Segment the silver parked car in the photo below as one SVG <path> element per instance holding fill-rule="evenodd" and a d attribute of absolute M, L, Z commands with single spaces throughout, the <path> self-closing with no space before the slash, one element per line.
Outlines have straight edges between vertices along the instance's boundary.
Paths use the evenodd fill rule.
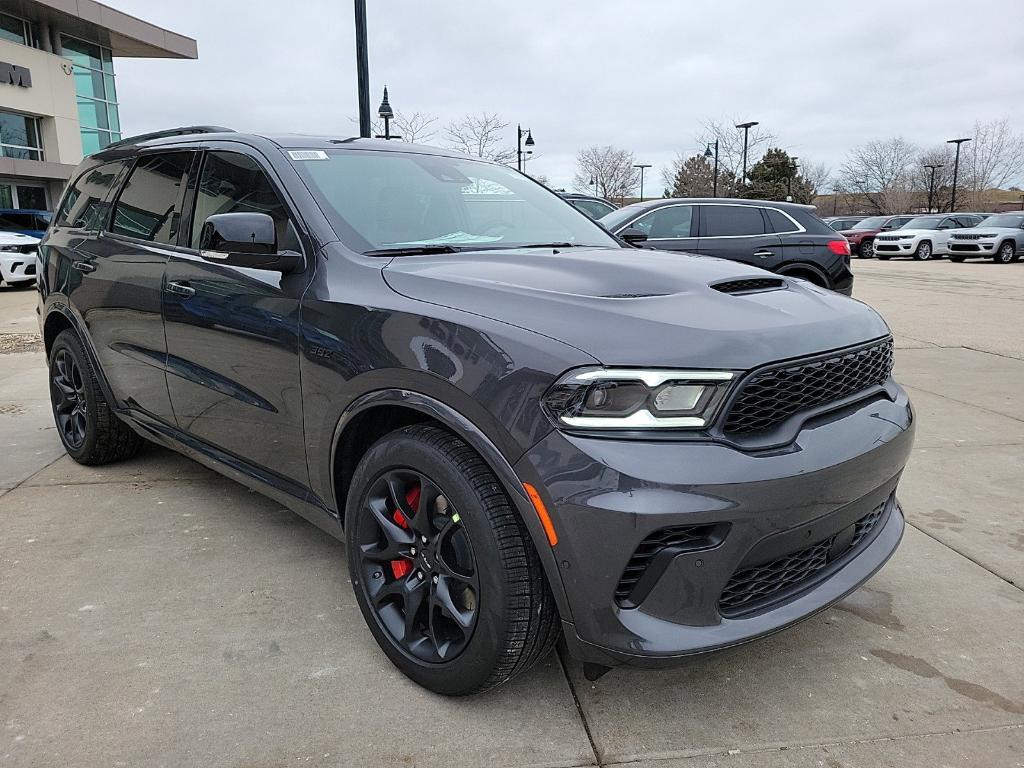
<path fill-rule="evenodd" d="M 961 262 L 968 258 L 992 258 L 993 262 L 1005 264 L 1019 260 L 1024 252 L 1024 212 L 1020 213 L 1006 213 L 991 215 L 972 228 L 963 229 L 951 234 L 948 247 L 951 261 Z"/>

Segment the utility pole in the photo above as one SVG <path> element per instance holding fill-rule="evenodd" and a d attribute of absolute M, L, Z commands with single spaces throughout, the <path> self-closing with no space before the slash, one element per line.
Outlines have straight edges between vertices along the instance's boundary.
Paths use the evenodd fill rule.
<path fill-rule="evenodd" d="M 640 201 L 642 202 L 644 198 L 643 192 L 644 186 L 644 173 L 645 169 L 652 167 L 650 164 L 636 164 L 632 166 L 640 170 Z"/>
<path fill-rule="evenodd" d="M 366 0 L 354 0 L 358 93 L 360 137 L 371 138 L 371 126 L 368 63 Z"/>

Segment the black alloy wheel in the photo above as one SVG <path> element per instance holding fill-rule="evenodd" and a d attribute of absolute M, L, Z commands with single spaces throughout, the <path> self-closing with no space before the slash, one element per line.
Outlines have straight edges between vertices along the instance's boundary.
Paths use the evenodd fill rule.
<path fill-rule="evenodd" d="M 51 379 L 51 394 L 56 423 L 63 441 L 68 448 L 79 449 L 84 445 L 86 437 L 88 405 L 82 371 L 75 358 L 67 348 L 60 348 L 54 355 Z"/>
<path fill-rule="evenodd" d="M 365 498 L 365 507 L 357 532 L 359 568 L 365 593 L 382 624 L 405 653 L 421 661 L 432 663 L 450 661 L 465 649 L 476 626 L 479 591 L 477 564 L 459 513 L 432 479 L 412 469 L 394 469 L 379 476 Z"/>

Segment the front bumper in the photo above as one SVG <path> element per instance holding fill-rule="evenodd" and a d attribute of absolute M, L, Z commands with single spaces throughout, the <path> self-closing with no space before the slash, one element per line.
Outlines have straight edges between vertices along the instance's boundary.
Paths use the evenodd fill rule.
<path fill-rule="evenodd" d="M 36 280 L 36 253 L 34 252 L 22 253 L 6 252 L 0 253 L 0 280 L 9 284 L 13 284 Z"/>
<path fill-rule="evenodd" d="M 789 447 L 754 453 L 707 441 L 645 442 L 577 437 L 554 431 L 520 461 L 520 475 L 536 475 L 545 486 L 559 540 L 554 550 L 571 616 L 563 616 L 566 641 L 575 657 L 603 665 L 669 666 L 691 655 L 730 647 L 777 631 L 825 608 L 855 589 L 881 567 L 898 545 L 905 524 L 894 493 L 913 443 L 913 414 L 905 393 L 891 382 L 888 393 L 807 423 Z M 817 570 L 773 592 L 771 583 L 753 585 L 758 598 L 739 605 L 725 603 L 749 574 L 764 572 L 783 581 L 795 572 L 789 566 L 812 550 L 834 557 Z M 683 547 L 659 550 L 645 563 L 631 591 L 626 573 L 636 577 L 636 555 L 683 526 L 694 534 L 667 538 Z M 881 511 L 874 525 L 853 547 L 842 549 L 856 524 Z"/>
<path fill-rule="evenodd" d="M 996 241 L 959 241 L 951 239 L 948 246 L 950 254 L 961 255 L 966 257 L 977 256 L 991 256 L 996 250 Z"/>
<path fill-rule="evenodd" d="M 912 255 L 917 246 L 919 241 L 914 240 L 887 241 L 876 238 L 874 242 L 874 250 L 877 255 L 879 253 L 889 255 Z"/>

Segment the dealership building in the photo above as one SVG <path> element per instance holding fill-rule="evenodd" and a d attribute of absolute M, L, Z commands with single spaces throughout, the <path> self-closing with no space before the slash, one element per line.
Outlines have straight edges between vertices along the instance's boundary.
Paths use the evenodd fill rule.
<path fill-rule="evenodd" d="M 93 0 L 0 0 L 0 208 L 52 209 L 71 174 L 82 158 L 122 138 L 115 64 L 118 58 L 133 57 L 197 59 L 197 41 L 121 12 Z"/>

